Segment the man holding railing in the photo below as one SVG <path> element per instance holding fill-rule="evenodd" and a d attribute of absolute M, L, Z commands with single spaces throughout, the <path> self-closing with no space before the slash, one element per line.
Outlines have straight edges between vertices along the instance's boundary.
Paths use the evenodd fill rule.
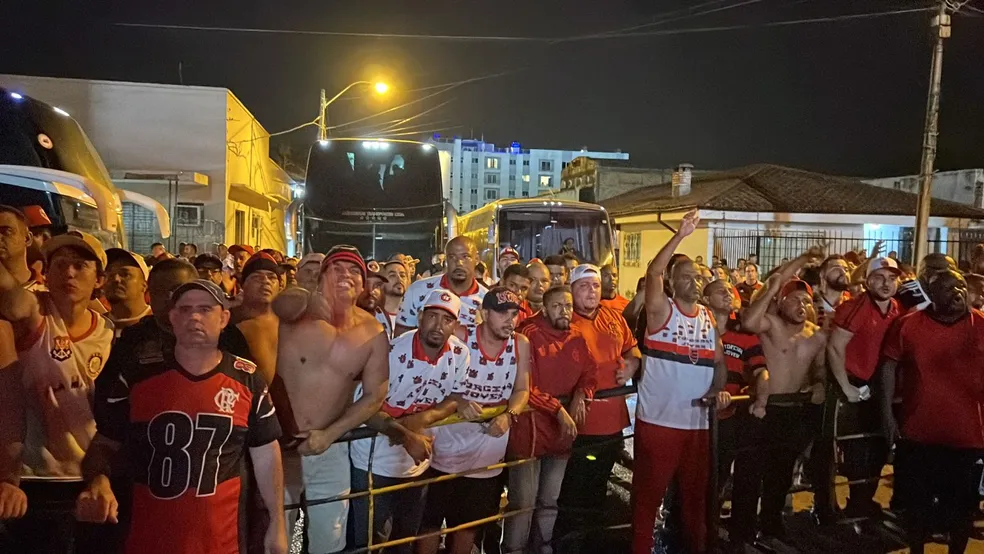
<path fill-rule="evenodd" d="M 782 539 L 785 535 L 782 513 L 788 491 L 792 483 L 794 466 L 798 458 L 814 438 L 819 430 L 825 394 L 824 378 L 826 373 L 825 352 L 828 334 L 807 319 L 813 300 L 813 291 L 807 283 L 794 277 L 800 269 L 823 258 L 822 248 L 814 247 L 781 268 L 771 277 L 743 315 L 743 324 L 748 331 L 757 333 L 761 341 L 769 369 L 769 389 L 770 399 L 764 419 L 752 421 L 743 430 L 735 463 L 731 531 L 732 543 L 754 542 L 757 527 L 767 536 Z M 795 394 L 805 390 L 812 392 L 812 402 L 805 403 L 800 399 L 782 400 L 778 395 Z M 777 313 L 769 313 L 773 299 L 777 299 Z M 756 518 L 761 490 L 761 511 Z"/>
<path fill-rule="evenodd" d="M 424 487 L 412 485 L 429 469 L 433 451 L 434 432 L 429 426 L 454 413 L 457 405 L 451 395 L 458 383 L 464 379 L 469 366 L 469 349 L 453 333 L 458 324 L 461 301 L 452 291 L 438 288 L 430 292 L 421 304 L 416 320 L 418 328 L 394 338 L 389 353 L 389 387 L 381 410 L 367 422 L 384 436 L 353 441 L 350 447 L 352 487 L 355 492 L 402 485 L 402 489 L 373 496 L 373 509 L 370 515 L 369 497 L 353 498 L 349 529 L 352 547 L 365 546 L 370 538 L 374 544 L 417 535 L 423 513 Z M 387 552 L 408 553 L 413 552 L 413 545 L 408 543 L 386 549 Z"/>
<path fill-rule="evenodd" d="M 683 255 L 667 270 L 677 246 L 698 227 L 699 217 L 695 210 L 685 215 L 677 232 L 650 263 L 647 271 L 645 294 L 646 338 L 642 351 L 645 356 L 645 368 L 639 382 L 634 444 L 634 469 L 632 494 L 633 554 L 648 554 L 653 547 L 653 528 L 666 490 L 673 478 L 677 476 L 681 494 L 685 541 L 689 552 L 704 552 L 706 542 L 706 503 L 709 457 L 708 410 L 694 404 L 697 398 L 714 398 L 721 409 L 730 404 L 730 394 L 724 391 L 727 373 L 722 345 L 709 310 L 700 304 L 702 276 L 697 265 Z M 618 382 L 625 382 L 634 375 L 623 370 Z M 663 285 L 668 279 L 671 296 Z"/>
<path fill-rule="evenodd" d="M 622 432 L 630 423 L 625 397 L 592 400 L 573 447 L 578 453 L 569 460 L 559 501 L 562 510 L 557 527 L 559 533 L 577 530 L 604 512 L 608 481 L 615 463 L 624 447 Z M 640 364 L 641 355 L 632 332 L 619 311 L 602 305 L 604 270 L 590 264 L 575 267 L 571 276 L 574 307 L 571 327 L 583 336 L 593 359 L 598 366 L 597 385 L 600 390 L 616 388 L 619 374 L 635 374 Z"/>
<path fill-rule="evenodd" d="M 467 419 L 477 418 L 485 407 L 506 406 L 506 411 L 484 423 L 459 423 L 435 428 L 431 467 L 426 475 L 430 478 L 474 470 L 501 463 L 505 458 L 510 429 L 514 420 L 525 409 L 529 395 L 530 348 L 528 338 L 513 331 L 519 313 L 520 301 L 516 294 L 502 287 L 493 287 L 485 296 L 482 306 L 482 323 L 475 328 L 459 327 L 458 335 L 469 348 L 470 363 L 466 377 L 455 384 L 453 395 L 457 402 L 457 412 Z M 438 530 L 445 521 L 449 528 L 494 516 L 498 513 L 503 484 L 502 468 L 477 472 L 471 472 L 458 479 L 429 484 L 421 533 Z M 450 534 L 447 552 L 451 554 L 470 554 L 478 528 L 471 528 Z M 439 536 L 420 540 L 417 554 L 434 554 L 438 550 Z"/>
<path fill-rule="evenodd" d="M 517 417 L 510 434 L 508 453 L 510 459 L 536 458 L 536 460 L 511 468 L 508 476 L 509 510 L 530 510 L 509 518 L 504 525 L 503 551 L 508 554 L 519 553 L 531 550 L 539 554 L 550 554 L 552 550 L 553 529 L 557 516 L 557 503 L 573 441 L 577 434 L 577 425 L 584 422 L 587 401 L 592 397 L 597 385 L 597 366 L 582 335 L 570 328 L 574 309 L 571 289 L 566 286 L 553 286 L 544 296 L 544 305 L 541 314 L 525 321 L 519 331 L 529 339 L 533 358 L 529 404 L 534 409 Z M 561 396 L 571 396 L 567 409 L 557 399 Z"/>

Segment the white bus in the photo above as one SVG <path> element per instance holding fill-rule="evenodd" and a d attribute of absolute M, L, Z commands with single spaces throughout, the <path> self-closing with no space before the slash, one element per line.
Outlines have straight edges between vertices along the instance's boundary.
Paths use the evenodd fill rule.
<path fill-rule="evenodd" d="M 589 263 L 601 266 L 615 262 L 613 226 L 605 209 L 599 205 L 575 201 L 558 201 L 535 198 L 498 200 L 457 218 L 453 234 L 466 236 L 475 241 L 482 261 L 486 264 L 490 281 L 498 281 L 497 259 L 499 251 L 507 246 L 514 248 L 524 261 L 561 254 L 566 240 L 573 239 L 574 251 L 581 263 Z"/>

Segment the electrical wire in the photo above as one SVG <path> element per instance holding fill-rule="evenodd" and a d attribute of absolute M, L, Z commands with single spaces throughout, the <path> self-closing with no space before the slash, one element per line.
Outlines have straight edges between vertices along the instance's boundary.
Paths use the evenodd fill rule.
<path fill-rule="evenodd" d="M 397 127 L 434 111 L 443 107 L 447 105 L 456 100 L 456 97 L 454 97 L 433 107 L 419 113 L 415 115 L 404 119 L 395 124 L 394 124 L 389 127 Z M 381 129 L 381 131 L 385 131 L 389 129 Z"/>
<path fill-rule="evenodd" d="M 318 123 L 318 117 L 315 120 L 281 131 L 261 135 L 247 139 L 236 141 L 228 141 L 227 144 L 240 144 L 249 142 L 253 142 L 253 141 L 287 134 Z"/>
<path fill-rule="evenodd" d="M 555 43 L 571 42 L 573 41 L 615 36 L 640 29 L 646 28 L 689 19 L 709 14 L 728 10 L 747 5 L 761 2 L 762 0 L 745 0 L 736 4 L 728 5 L 697 12 L 693 12 L 693 10 L 709 5 L 719 4 L 726 0 L 714 0 L 696 5 L 684 10 L 677 10 L 665 13 L 661 15 L 663 19 L 620 29 L 566 38 L 557 40 Z M 681 12 L 689 12 L 684 15 L 674 16 Z"/>
<path fill-rule="evenodd" d="M 340 36 L 370 38 L 382 38 L 482 42 L 531 42 L 549 44 L 580 41 L 614 39 L 645 36 L 659 36 L 734 30 L 752 28 L 774 27 L 813 23 L 821 23 L 888 16 L 928 11 L 935 8 L 910 8 L 895 10 L 772 22 L 711 27 L 673 29 L 661 31 L 604 33 L 562 38 L 523 36 L 453 35 L 404 34 L 396 33 L 370 33 L 257 28 L 224 27 L 138 23 L 114 23 L 113 25 L 123 27 L 194 31 L 256 33 L 271 34 L 292 34 L 322 36 Z"/>

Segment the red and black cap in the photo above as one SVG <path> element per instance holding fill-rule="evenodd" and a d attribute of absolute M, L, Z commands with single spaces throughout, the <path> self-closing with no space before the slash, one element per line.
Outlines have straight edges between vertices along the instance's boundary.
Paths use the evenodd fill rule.
<path fill-rule="evenodd" d="M 260 252 L 251 256 L 243 266 L 242 275 L 242 281 L 245 282 L 252 273 L 262 270 L 271 271 L 279 276 L 283 271 L 279 263 L 271 256 L 264 252 Z"/>
<path fill-rule="evenodd" d="M 520 301 L 517 295 L 505 287 L 498 286 L 488 290 L 482 301 L 482 309 L 486 309 L 499 312 L 504 312 L 513 309 L 520 309 Z"/>
<path fill-rule="evenodd" d="M 364 285 L 367 281 L 368 269 L 362 255 L 356 247 L 349 245 L 338 245 L 331 248 L 327 253 L 321 264 L 321 270 L 322 274 L 334 261 L 344 261 L 352 263 L 356 265 L 360 268 Z"/>

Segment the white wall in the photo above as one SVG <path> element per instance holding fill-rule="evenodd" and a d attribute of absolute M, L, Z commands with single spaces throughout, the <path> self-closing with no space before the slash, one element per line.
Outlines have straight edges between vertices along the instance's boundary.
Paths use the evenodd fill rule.
<path fill-rule="evenodd" d="M 952 201 L 984 209 L 984 169 L 965 169 L 956 171 L 938 172 L 934 174 L 932 189 L 932 197 Z M 880 187 L 894 189 L 917 194 L 920 180 L 918 175 L 908 175 L 910 176 L 892 177 L 865 180 L 864 182 Z"/>

